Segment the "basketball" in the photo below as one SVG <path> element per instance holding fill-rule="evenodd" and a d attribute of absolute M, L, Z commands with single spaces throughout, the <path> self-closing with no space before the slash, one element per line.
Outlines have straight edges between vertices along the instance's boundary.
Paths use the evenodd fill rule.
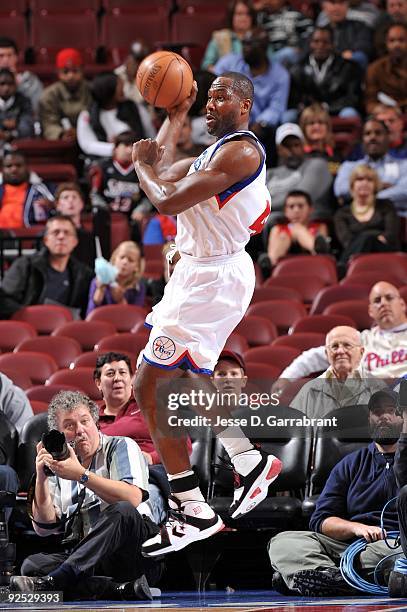
<path fill-rule="evenodd" d="M 193 83 L 193 74 L 191 68 L 186 60 L 181 56 L 173 52 L 167 51 L 159 51 L 149 55 L 141 62 L 136 75 L 136 84 L 143 98 L 149 103 L 156 107 L 163 108 L 170 108 L 176 106 L 188 97 L 191 91 Z"/>

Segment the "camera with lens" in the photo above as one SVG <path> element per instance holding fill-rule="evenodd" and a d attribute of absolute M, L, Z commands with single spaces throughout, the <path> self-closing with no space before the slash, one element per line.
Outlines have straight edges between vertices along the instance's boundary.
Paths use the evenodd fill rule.
<path fill-rule="evenodd" d="M 70 455 L 68 447 L 66 440 L 65 435 L 57 430 L 53 429 L 48 432 L 44 433 L 41 440 L 45 448 L 52 456 L 54 460 L 58 461 L 62 461 L 68 459 Z M 44 471 L 48 476 L 53 474 L 49 468 L 45 466 Z"/>
<path fill-rule="evenodd" d="M 6 491 L 0 491 L 0 590 L 8 585 L 10 581 L 10 577 L 13 573 L 16 557 L 16 547 L 15 543 L 10 543 L 9 538 L 8 525 L 6 517 L 5 509 L 15 507 L 16 503 L 16 497 L 14 493 Z"/>

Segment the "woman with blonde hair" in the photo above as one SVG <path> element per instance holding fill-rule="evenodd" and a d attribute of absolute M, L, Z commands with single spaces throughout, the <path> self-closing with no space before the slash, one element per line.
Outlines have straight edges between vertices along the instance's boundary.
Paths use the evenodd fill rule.
<path fill-rule="evenodd" d="M 96 308 L 102 305 L 113 304 L 123 304 L 144 305 L 145 297 L 145 286 L 142 280 L 142 275 L 144 267 L 144 263 L 139 246 L 134 241 L 124 241 L 118 245 L 111 255 L 110 264 L 106 262 L 107 265 L 97 268 L 95 277 L 92 281 L 90 287 L 87 314 Z"/>
<path fill-rule="evenodd" d="M 345 265 L 352 254 L 364 252 L 379 252 L 396 251 L 399 247 L 399 219 L 392 203 L 388 200 L 376 199 L 376 195 L 380 188 L 380 181 L 375 169 L 362 164 L 355 167 L 350 176 L 350 189 L 352 200 L 350 205 L 339 209 L 334 216 L 334 224 L 336 235 L 343 249 L 340 263 Z"/>
<path fill-rule="evenodd" d="M 336 175 L 341 159 L 335 150 L 335 141 L 332 128 L 332 123 L 331 118 L 327 110 L 321 104 L 315 103 L 303 110 L 300 117 L 299 124 L 305 137 L 304 147 L 304 151 L 308 157 L 323 157 L 329 162 L 331 174 Z"/>

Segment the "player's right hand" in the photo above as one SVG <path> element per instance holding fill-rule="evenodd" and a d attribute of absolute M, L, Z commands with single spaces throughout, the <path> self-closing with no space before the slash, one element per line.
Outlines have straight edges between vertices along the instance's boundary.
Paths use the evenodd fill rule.
<path fill-rule="evenodd" d="M 167 108 L 167 112 L 170 119 L 174 116 L 179 113 L 181 114 L 185 114 L 189 111 L 196 99 L 197 94 L 198 90 L 197 83 L 194 79 L 190 95 L 178 105 L 168 109 Z"/>

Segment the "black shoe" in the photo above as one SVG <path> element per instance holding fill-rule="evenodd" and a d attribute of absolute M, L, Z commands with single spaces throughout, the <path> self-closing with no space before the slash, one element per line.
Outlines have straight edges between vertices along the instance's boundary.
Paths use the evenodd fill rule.
<path fill-rule="evenodd" d="M 120 600 L 128 601 L 145 600 L 151 601 L 153 598 L 145 575 L 143 575 L 136 580 L 122 583 L 114 583 L 112 596 Z"/>
<path fill-rule="evenodd" d="M 267 254 L 268 253 L 264 253 L 260 254 L 257 260 L 257 264 L 258 264 L 262 273 L 263 279 L 265 280 L 271 276 L 272 268 L 272 264 L 270 259 Z"/>
<path fill-rule="evenodd" d="M 298 595 L 298 592 L 296 592 L 290 589 L 285 582 L 282 576 L 279 572 L 274 572 L 272 578 L 272 589 L 283 595 Z"/>
<path fill-rule="evenodd" d="M 302 596 L 320 596 L 324 597 L 355 594 L 355 590 L 351 588 L 343 578 L 339 568 L 334 567 L 321 570 L 303 570 L 293 575 L 293 587 L 299 591 Z"/>
<path fill-rule="evenodd" d="M 19 576 L 12 576 L 10 579 L 10 590 L 20 592 L 31 592 L 57 591 L 61 590 L 57 588 L 54 579 L 50 576 L 41 577 Z"/>
<path fill-rule="evenodd" d="M 325 237 L 320 234 L 316 236 L 314 243 L 314 249 L 315 253 L 320 254 L 328 254 L 330 251 L 330 247 L 328 242 Z"/>
<path fill-rule="evenodd" d="M 401 573 L 396 571 L 393 571 L 390 573 L 388 585 L 389 593 L 390 597 L 398 598 L 400 597 L 404 598 L 407 597 L 407 575 Z"/>

